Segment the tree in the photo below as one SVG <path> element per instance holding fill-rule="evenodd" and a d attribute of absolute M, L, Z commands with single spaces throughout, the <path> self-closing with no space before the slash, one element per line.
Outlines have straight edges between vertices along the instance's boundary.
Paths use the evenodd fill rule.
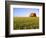
<path fill-rule="evenodd" d="M 31 12 L 30 17 L 36 17 L 36 13 L 32 13 Z"/>

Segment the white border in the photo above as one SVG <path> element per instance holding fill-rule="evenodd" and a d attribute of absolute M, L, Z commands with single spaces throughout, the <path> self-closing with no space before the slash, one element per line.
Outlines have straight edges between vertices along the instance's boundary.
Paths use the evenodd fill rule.
<path fill-rule="evenodd" d="M 31 33 L 35 33 L 42 32 L 42 6 L 32 6 L 28 5 L 30 6 L 22 5 L 10 5 L 10 34 L 20 34 Z M 27 30 L 13 30 L 13 8 L 38 8 L 39 10 L 39 29 L 35 29 Z"/>

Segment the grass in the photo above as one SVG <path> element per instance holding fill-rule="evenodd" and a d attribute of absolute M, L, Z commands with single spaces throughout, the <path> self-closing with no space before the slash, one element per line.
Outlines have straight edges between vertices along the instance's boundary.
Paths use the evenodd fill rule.
<path fill-rule="evenodd" d="M 38 29 L 39 27 L 39 17 L 14 17 L 14 29 L 17 30 L 28 29 Z"/>

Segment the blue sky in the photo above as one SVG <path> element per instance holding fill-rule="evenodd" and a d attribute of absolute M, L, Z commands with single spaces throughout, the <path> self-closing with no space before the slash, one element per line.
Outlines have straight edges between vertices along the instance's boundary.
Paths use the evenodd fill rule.
<path fill-rule="evenodd" d="M 35 8 L 13 8 L 13 16 L 19 17 L 28 16 L 33 12 L 37 14 L 38 17 L 39 15 L 39 9 Z"/>

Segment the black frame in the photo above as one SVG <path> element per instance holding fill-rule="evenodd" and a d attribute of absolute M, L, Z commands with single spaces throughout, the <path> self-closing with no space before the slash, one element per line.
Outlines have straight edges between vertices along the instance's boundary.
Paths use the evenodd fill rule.
<path fill-rule="evenodd" d="M 13 37 L 24 36 L 34 36 L 41 35 L 45 35 L 45 3 L 35 2 L 26 2 L 22 1 L 24 2 L 20 1 L 22 2 L 18 1 L 5 1 L 5 25 L 6 23 L 5 30 L 6 30 L 5 33 L 6 33 L 5 36 L 8 37 Z M 43 7 L 43 12 L 42 10 L 43 14 L 42 12 L 43 16 L 42 20 L 43 18 L 43 24 L 42 22 L 43 26 L 42 30 L 43 28 L 43 33 L 35 33 L 31 34 L 33 33 L 27 34 L 22 34 L 14 35 L 16 34 L 12 35 L 9 35 L 9 23 L 10 25 L 9 20 L 10 16 L 9 18 L 10 15 L 9 10 L 10 12 L 9 7 L 10 4 L 15 4 L 16 3 L 28 4 L 38 5 L 42 5 Z"/>

